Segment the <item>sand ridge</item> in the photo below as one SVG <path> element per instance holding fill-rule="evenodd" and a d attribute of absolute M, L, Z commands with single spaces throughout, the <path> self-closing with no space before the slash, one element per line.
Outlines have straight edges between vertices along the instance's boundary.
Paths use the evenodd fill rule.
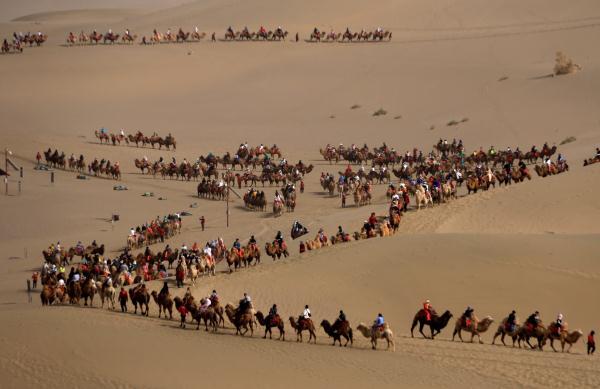
<path fill-rule="evenodd" d="M 484 345 L 452 343 L 450 328 L 433 342 L 410 337 L 410 320 L 425 298 L 438 310 L 450 309 L 456 317 L 470 304 L 479 317 L 490 315 L 498 322 L 514 308 L 522 321 L 537 308 L 547 323 L 562 311 L 572 328 L 598 329 L 598 215 L 597 196 L 600 165 L 581 166 L 600 144 L 597 113 L 598 91 L 598 2 L 512 1 L 486 5 L 478 1 L 385 1 L 367 9 L 364 2 L 201 1 L 188 3 L 105 2 L 105 7 L 135 9 L 135 14 L 113 11 L 67 11 L 88 8 L 79 1 L 64 0 L 51 5 L 26 2 L 3 5 L 3 17 L 11 20 L 31 13 L 60 12 L 54 21 L 0 22 L 0 36 L 10 36 L 13 31 L 43 30 L 50 38 L 41 48 L 26 49 L 22 55 L 0 56 L 4 77 L 0 101 L 0 144 L 13 150 L 15 162 L 26 169 L 21 196 L 16 196 L 17 173 L 9 178 L 10 197 L 0 196 L 3 221 L 0 225 L 0 317 L 4 331 L 0 338 L 0 381 L 3 387 L 65 386 L 148 387 L 195 387 L 206 364 L 212 374 L 202 374 L 202 383 L 220 387 L 340 386 L 553 387 L 598 387 L 598 358 L 587 358 L 581 339 L 569 355 L 490 346 L 493 328 L 483 335 Z M 299 255 L 294 241 L 290 259 L 274 263 L 266 256 L 258 267 L 202 280 L 192 291 L 197 299 L 217 288 L 225 301 L 235 301 L 248 291 L 262 311 L 277 302 L 284 316 L 296 315 L 309 303 L 317 319 L 332 319 L 343 308 L 354 327 L 382 311 L 396 333 L 396 353 L 370 351 L 368 341 L 358 335 L 353 350 L 333 348 L 320 328 L 317 345 L 297 344 L 288 325 L 286 343 L 233 336 L 230 329 L 216 335 L 179 330 L 177 321 L 158 320 L 156 305 L 151 302 L 149 318 L 67 306 L 42 309 L 36 292 L 29 305 L 24 282 L 41 263 L 40 251 L 56 240 L 67 246 L 96 240 L 107 245 L 111 257 L 124 245 L 129 228 L 157 216 L 187 209 L 182 233 L 168 241 L 173 248 L 222 236 L 228 242 L 255 234 L 261 245 L 298 218 L 314 232 L 322 226 L 329 235 L 341 225 L 348 231 L 356 230 L 371 211 L 386 214 L 388 206 L 384 185 L 375 185 L 372 206 L 340 210 L 339 198 L 326 196 L 318 182 L 319 173 L 343 171 L 345 164 L 329 165 L 317 152 L 327 143 L 380 145 L 384 141 L 401 152 L 417 147 L 428 150 L 440 139 L 462 139 L 469 149 L 556 145 L 572 135 L 577 140 L 559 147 L 571 166 L 571 172 L 465 197 L 443 206 L 407 214 L 396 236 L 347 244 Z M 209 152 L 221 155 L 247 140 L 251 145 L 276 143 L 289 161 L 315 164 L 294 214 L 285 213 L 281 218 L 245 210 L 238 199 L 231 204 L 231 227 L 226 230 L 224 203 L 195 198 L 196 183 L 151 178 L 140 174 L 133 164 L 134 158 L 194 159 Z M 153 28 L 194 28 L 222 35 L 228 24 L 240 28 L 247 24 L 251 28 L 281 26 L 303 38 L 313 29 L 375 28 L 380 25 L 395 32 L 390 44 L 223 43 L 141 46 L 62 47 L 68 32 L 130 28 L 134 34 L 149 34 Z M 74 173 L 55 170 L 56 182 L 51 185 L 48 172 L 33 170 L 35 153 L 51 147 L 86 156 L 87 162 L 96 157 L 120 162 L 127 191 L 113 191 L 113 179 L 76 180 Z M 92 132 L 102 127 L 115 131 L 173 133 L 178 142 L 176 151 L 100 145 Z M 573 75 L 550 78 L 556 51 L 563 51 L 584 69 Z M 205 215 L 208 227 L 203 233 L 197 220 Z M 448 121 L 470 118 L 457 126 L 447 126 Z M 120 222 L 108 223 L 111 214 L 120 214 Z M 156 193 L 154 198 L 141 197 L 146 190 Z M 270 202 L 276 189 L 265 189 Z M 149 289 L 158 290 L 161 284 L 151 281 Z M 388 115 L 371 116 L 382 107 Z"/>

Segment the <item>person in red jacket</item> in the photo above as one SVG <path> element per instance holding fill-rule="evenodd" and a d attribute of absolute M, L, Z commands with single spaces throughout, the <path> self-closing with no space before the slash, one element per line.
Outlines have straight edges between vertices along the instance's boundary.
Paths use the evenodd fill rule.
<path fill-rule="evenodd" d="M 427 323 L 431 321 L 431 307 L 430 300 L 426 300 L 423 304 L 423 310 L 425 311 Z"/>
<path fill-rule="evenodd" d="M 587 354 L 592 356 L 595 351 L 595 342 L 594 338 L 595 332 L 593 329 L 589 334 L 588 336 L 587 343 Z"/>
<path fill-rule="evenodd" d="M 375 229 L 375 227 L 377 224 L 378 223 L 377 218 L 375 214 L 375 212 L 372 212 L 368 220 L 368 222 L 371 226 L 372 229 Z"/>
<path fill-rule="evenodd" d="M 122 287 L 119 293 L 119 300 L 122 312 L 127 312 L 127 308 L 128 294 L 126 290 Z"/>
<path fill-rule="evenodd" d="M 182 304 L 178 309 L 179 312 L 181 316 L 180 328 L 186 329 L 185 328 L 185 322 L 188 311 L 186 307 Z"/>

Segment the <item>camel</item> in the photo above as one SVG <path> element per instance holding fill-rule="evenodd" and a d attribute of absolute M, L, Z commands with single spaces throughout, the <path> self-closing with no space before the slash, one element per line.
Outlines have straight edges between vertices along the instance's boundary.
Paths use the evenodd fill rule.
<path fill-rule="evenodd" d="M 417 208 L 419 211 L 421 207 L 423 204 L 426 208 L 430 203 L 433 207 L 433 202 L 431 196 L 426 193 L 424 188 L 420 185 L 416 189 L 415 193 Z"/>
<path fill-rule="evenodd" d="M 100 290 L 101 306 L 103 308 L 106 299 L 107 305 L 108 307 L 109 303 L 114 311 L 115 308 L 116 291 L 111 282 L 103 288 L 101 283 L 97 281 L 96 285 L 96 289 Z"/>
<path fill-rule="evenodd" d="M 137 308 L 139 304 L 142 317 L 143 316 L 148 316 L 149 307 L 148 304 L 150 300 L 150 295 L 147 291 L 145 284 L 141 284 L 133 288 L 130 288 L 129 291 L 130 299 L 134 306 L 134 314 L 137 314 Z"/>
<path fill-rule="evenodd" d="M 339 342 L 339 346 L 342 347 L 341 339 L 343 336 L 346 340 L 344 347 L 346 347 L 350 341 L 353 346 L 353 337 L 352 328 L 347 320 L 341 322 L 337 319 L 332 326 L 327 320 L 322 320 L 321 325 L 326 333 L 333 338 L 332 346 L 335 346 L 336 342 Z"/>
<path fill-rule="evenodd" d="M 563 325 L 562 329 L 559 334 L 555 322 L 552 322 L 545 332 L 542 342 L 542 347 L 546 342 L 549 338 L 551 347 L 555 353 L 557 351 L 554 346 L 554 340 L 559 340 L 561 343 L 561 348 L 563 353 L 565 350 L 565 343 L 569 343 L 569 347 L 566 352 L 569 352 L 573 344 L 577 342 L 582 335 L 583 337 L 583 333 L 580 329 L 570 332 L 568 330 L 568 324 L 565 322 Z"/>
<path fill-rule="evenodd" d="M 458 334 L 460 340 L 464 342 L 462 338 L 461 333 L 463 330 L 471 333 L 471 342 L 473 342 L 474 336 L 477 335 L 480 344 L 483 344 L 483 341 L 481 340 L 480 333 L 487 331 L 494 320 L 491 316 L 486 316 L 483 320 L 479 321 L 475 318 L 467 325 L 463 317 L 458 318 L 456 322 L 455 328 L 453 334 L 453 342 L 456 335 Z"/>
<path fill-rule="evenodd" d="M 219 301 L 218 298 L 211 298 L 211 307 L 215 312 L 217 316 L 217 326 L 220 325 L 225 329 L 224 310 L 223 306 L 221 306 Z"/>
<path fill-rule="evenodd" d="M 236 270 L 240 267 L 243 260 L 243 253 L 235 248 L 232 247 L 227 253 L 226 258 L 227 263 L 229 271 L 229 273 L 231 273 Z M 233 270 L 232 268 L 233 265 Z"/>
<path fill-rule="evenodd" d="M 273 204 L 273 211 L 274 217 L 277 217 L 282 215 L 283 213 L 283 204 L 279 201 L 275 201 Z"/>
<path fill-rule="evenodd" d="M 201 320 L 203 320 L 205 325 L 205 330 L 207 331 L 209 330 L 208 326 L 210 325 L 212 332 L 217 332 L 218 324 L 218 317 L 213 307 L 209 307 L 205 308 L 199 308 L 192 317 L 197 320 L 198 324 L 196 329 L 198 330 L 200 326 Z M 200 304 L 204 304 L 204 299 L 202 299 Z"/>
<path fill-rule="evenodd" d="M 472 175 L 467 178 L 467 182 L 466 184 L 468 192 L 469 195 L 472 192 L 476 194 L 479 188 L 479 180 L 476 176 Z"/>
<path fill-rule="evenodd" d="M 387 340 L 387 350 L 391 346 L 393 351 L 395 351 L 394 335 L 388 324 L 385 324 L 383 328 L 379 329 L 373 327 L 369 327 L 363 323 L 361 323 L 357 326 L 357 330 L 360 331 L 365 338 L 369 338 L 371 341 L 372 347 L 375 351 L 377 344 L 377 340 L 381 338 Z"/>
<path fill-rule="evenodd" d="M 80 282 L 71 282 L 68 287 L 68 290 L 69 300 L 71 304 L 75 304 L 79 305 L 81 296 L 82 294 L 82 290 Z"/>
<path fill-rule="evenodd" d="M 303 342 L 302 332 L 306 330 L 309 332 L 309 338 L 308 343 L 310 343 L 311 339 L 314 339 L 314 343 L 316 344 L 316 330 L 314 325 L 311 319 L 302 319 L 297 322 L 293 316 L 290 316 L 289 319 L 291 327 L 296 331 L 297 335 L 297 342 Z"/>
<path fill-rule="evenodd" d="M 257 245 L 253 244 L 250 244 L 244 248 L 245 256 L 244 260 L 245 266 L 247 266 L 251 265 L 251 264 L 254 259 L 256 265 L 260 263 L 260 259 L 261 255 L 260 249 Z"/>
<path fill-rule="evenodd" d="M 158 295 L 156 291 L 152 291 L 151 295 L 159 308 L 159 318 L 161 317 L 161 313 L 163 312 L 166 320 L 166 312 L 169 311 L 169 319 L 172 319 L 173 301 L 170 294 L 164 295 L 166 294 L 159 294 Z"/>
<path fill-rule="evenodd" d="M 267 242 L 266 244 L 265 242 L 265 250 L 267 254 L 267 255 L 271 256 L 273 260 L 278 259 L 280 259 L 283 254 L 284 258 L 288 257 L 289 253 L 285 244 L 284 242 L 283 247 L 280 247 L 278 243 L 276 242 L 271 243 Z"/>
<path fill-rule="evenodd" d="M 188 274 L 191 282 L 194 287 L 195 285 L 199 274 L 198 265 L 194 265 L 190 264 L 188 267 Z"/>
<path fill-rule="evenodd" d="M 520 349 L 522 340 L 528 344 L 531 349 L 537 348 L 530 343 L 530 338 L 535 338 L 538 342 L 537 346 L 540 351 L 542 350 L 543 344 L 542 342 L 546 332 L 545 326 L 541 322 L 533 329 L 530 324 L 527 324 L 520 326 L 517 332 L 518 345 Z"/>
<path fill-rule="evenodd" d="M 52 304 L 55 300 L 55 287 L 48 285 L 44 285 L 40 294 L 41 300 L 41 302 L 43 306 L 52 305 Z"/>
<path fill-rule="evenodd" d="M 419 331 L 424 338 L 433 340 L 435 336 L 440 333 L 442 329 L 446 327 L 449 321 L 453 316 L 450 311 L 446 310 L 440 317 L 434 310 L 431 311 L 430 316 L 431 320 L 427 321 L 427 316 L 425 310 L 421 309 L 416 313 L 412 323 L 411 330 L 411 337 L 414 337 L 413 332 L 418 322 L 419 324 Z M 431 337 L 426 336 L 423 332 L 423 328 L 426 325 L 430 326 L 431 333 Z"/>
<path fill-rule="evenodd" d="M 237 313 L 237 311 L 232 304 L 228 303 L 225 307 L 225 312 L 227 316 L 230 321 L 236 328 L 236 335 L 239 334 L 243 336 L 250 330 L 251 334 L 250 336 L 253 336 L 253 330 L 254 322 L 252 314 L 249 310 L 243 313 Z M 241 332 L 242 327 L 245 331 Z"/>
<path fill-rule="evenodd" d="M 494 345 L 496 340 L 498 336 L 501 336 L 501 340 L 504 346 L 507 346 L 504 340 L 507 335 L 512 339 L 513 343 L 513 347 L 515 347 L 515 343 L 517 339 L 518 333 L 520 329 L 520 324 L 519 326 L 518 320 L 515 319 L 515 324 L 513 328 L 507 327 L 508 316 L 501 321 L 495 334 L 493 338 L 492 345 Z"/>
<path fill-rule="evenodd" d="M 269 334 L 269 338 L 272 339 L 272 328 L 278 328 L 279 332 L 279 336 L 278 340 L 282 340 L 285 341 L 285 336 L 284 323 L 279 315 L 272 317 L 269 316 L 265 317 L 261 311 L 257 311 L 255 315 L 257 320 L 260 325 L 265 327 L 265 333 L 262 339 L 266 339 L 267 333 Z"/>
<path fill-rule="evenodd" d="M 84 298 L 84 306 L 88 306 L 87 300 L 90 299 L 90 306 L 93 306 L 93 300 L 95 295 L 97 291 L 96 285 L 91 278 L 88 278 L 83 284 L 81 287 L 81 297 Z"/>

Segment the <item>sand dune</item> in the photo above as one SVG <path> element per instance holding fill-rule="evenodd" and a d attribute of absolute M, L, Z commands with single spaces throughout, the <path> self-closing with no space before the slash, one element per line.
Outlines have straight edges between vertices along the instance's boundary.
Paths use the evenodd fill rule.
<path fill-rule="evenodd" d="M 100 10 L 80 1 L 63 0 L 59 2 L 23 2 L 2 5 L 2 19 L 22 21 L 0 23 L 0 36 L 9 36 L 14 31 L 41 30 L 50 35 L 48 43 L 18 55 L 0 56 L 0 67 L 5 75 L 0 100 L 0 144 L 13 151 L 13 160 L 25 168 L 21 195 L 17 195 L 17 172 L 9 178 L 10 196 L 1 196 L 0 246 L 3 254 L 0 276 L 0 319 L 3 324 L 0 370 L 2 388 L 51 386 L 160 387 L 172 386 L 255 387 L 434 387 L 531 387 L 599 387 L 600 367 L 595 358 L 587 358 L 581 339 L 570 355 L 490 346 L 496 324 L 514 308 L 522 320 L 536 309 L 548 323 L 561 311 L 571 326 L 587 333 L 599 324 L 598 200 L 600 165 L 581 166 L 600 144 L 597 113 L 600 57 L 595 44 L 600 36 L 600 8 L 595 1 L 505 1 L 494 5 L 477 1 L 382 1 L 374 5 L 356 1 L 277 1 L 103 2 Z M 202 279 L 192 292 L 198 299 L 216 288 L 224 301 L 236 301 L 247 291 L 263 312 L 276 302 L 284 316 L 297 315 L 309 303 L 317 320 L 332 319 L 343 308 L 354 327 L 383 312 L 395 332 L 397 352 L 373 352 L 358 332 L 352 349 L 333 348 L 320 328 L 317 345 L 297 344 L 288 325 L 285 343 L 259 339 L 260 329 L 251 340 L 234 336 L 230 328 L 215 335 L 178 328 L 176 321 L 159 320 L 153 302 L 149 318 L 68 306 L 41 308 L 37 291 L 29 305 L 24 281 L 41 265 L 41 252 L 51 241 L 72 247 L 77 241 L 105 243 L 112 257 L 125 245 L 128 229 L 159 215 L 186 209 L 182 233 L 166 242 L 173 247 L 223 237 L 228 243 L 255 235 L 262 247 L 279 229 L 287 235 L 293 220 L 301 220 L 314 234 L 321 226 L 330 234 L 340 226 L 355 232 L 370 212 L 387 213 L 386 185 L 376 185 L 371 206 L 341 209 L 339 198 L 326 196 L 318 182 L 319 173 L 343 171 L 345 164 L 329 165 L 317 152 L 328 143 L 377 146 L 384 142 L 402 152 L 418 147 L 428 151 L 440 139 L 463 139 L 468 150 L 557 144 L 572 168 L 568 173 L 465 196 L 446 205 L 405 214 L 398 235 L 298 254 L 298 241 L 290 241 L 291 258 L 275 263 L 265 256 L 261 265 L 229 275 L 221 263 L 217 277 Z M 268 213 L 249 212 L 238 199 L 231 203 L 231 228 L 225 229 L 225 203 L 195 198 L 196 183 L 141 176 L 133 164 L 134 158 L 196 159 L 200 154 L 232 152 L 246 139 L 251 145 L 277 143 L 288 160 L 315 164 L 295 212 L 275 219 Z M 209 42 L 148 46 L 133 45 L 62 47 L 68 31 L 129 29 L 146 36 L 154 29 L 194 28 L 222 35 L 228 25 L 256 29 L 262 24 L 300 33 L 301 42 Z M 451 327 L 433 342 L 410 337 L 410 321 L 424 299 L 431 299 L 437 311 L 449 309 L 457 318 L 469 304 L 480 318 L 491 314 L 496 323 L 483 335 L 484 345 L 451 342 Z M 33 170 L 35 153 L 49 148 L 120 162 L 127 191 L 113 191 L 113 179 L 76 180 L 75 173 L 56 170 L 53 185 L 48 172 Z M 117 130 L 172 133 L 178 141 L 176 152 L 99 144 L 93 133 L 101 127 Z M 308 44 L 303 41 L 315 25 L 327 30 L 385 27 L 394 33 L 393 41 L 379 44 Z M 556 51 L 563 51 L 584 69 L 570 76 L 550 77 Z M 208 222 L 203 233 L 197 219 L 203 214 Z M 277 188 L 265 188 L 269 202 Z M 372 114 L 381 107 L 389 113 L 376 117 Z M 120 222 L 109 223 L 112 214 L 120 214 Z M 575 142 L 559 145 L 566 137 L 575 137 Z M 454 127 L 448 121 L 470 119 Z M 155 197 L 140 196 L 150 190 Z"/>

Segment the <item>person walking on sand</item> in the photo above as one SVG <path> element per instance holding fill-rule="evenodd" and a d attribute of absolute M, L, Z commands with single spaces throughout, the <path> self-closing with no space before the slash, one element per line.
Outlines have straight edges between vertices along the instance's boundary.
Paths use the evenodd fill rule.
<path fill-rule="evenodd" d="M 205 230 L 205 217 L 203 216 L 201 216 L 199 220 L 200 220 L 202 232 L 203 231 Z"/>
<path fill-rule="evenodd" d="M 589 334 L 587 340 L 587 354 L 589 355 L 593 355 L 595 351 L 596 347 L 595 346 L 595 342 L 594 338 L 595 332 L 593 329 Z"/>
<path fill-rule="evenodd" d="M 119 293 L 119 300 L 122 312 L 125 313 L 127 312 L 127 307 L 128 295 L 126 290 L 122 287 Z"/>
<path fill-rule="evenodd" d="M 183 304 L 177 309 L 179 312 L 181 317 L 180 328 L 186 329 L 185 328 L 185 322 L 188 311 L 185 305 Z"/>

